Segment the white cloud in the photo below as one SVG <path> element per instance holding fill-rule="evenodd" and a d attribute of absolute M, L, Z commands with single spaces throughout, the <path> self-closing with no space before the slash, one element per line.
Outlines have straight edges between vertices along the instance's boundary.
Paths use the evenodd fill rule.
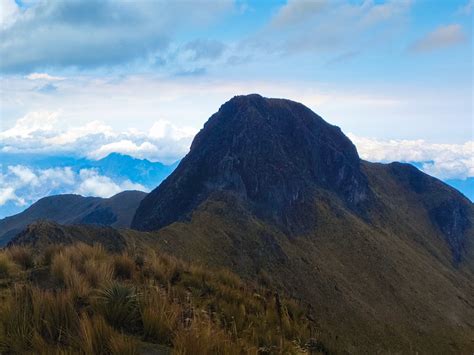
<path fill-rule="evenodd" d="M 451 24 L 449 25 L 441 26 L 437 28 L 433 31 L 429 33 L 411 45 L 410 49 L 415 52 L 426 52 L 444 48 L 453 46 L 461 43 L 465 41 L 466 37 L 462 30 L 462 27 L 458 24 Z"/>
<path fill-rule="evenodd" d="M 190 127 L 180 127 L 176 126 L 169 122 L 165 120 L 161 120 L 154 123 L 149 132 L 150 136 L 157 139 L 170 138 L 174 140 L 179 140 L 185 138 L 193 137 L 197 132 L 196 128 Z"/>
<path fill-rule="evenodd" d="M 0 206 L 4 205 L 5 204 L 10 201 L 12 201 L 16 203 L 16 204 L 20 206 L 24 206 L 26 203 L 24 199 L 18 197 L 15 193 L 15 192 L 14 188 L 10 187 L 5 187 L 7 188 L 0 188 Z"/>
<path fill-rule="evenodd" d="M 222 19 L 222 15 L 231 11 L 234 5 L 232 0 L 225 0 L 202 3 L 189 1 L 149 1 L 145 0 L 125 1 L 101 0 L 73 1 L 39 1 L 21 12 L 13 0 L 2 0 L 2 12 L 0 52 L 0 70 L 6 72 L 27 73 L 53 67 L 60 68 L 96 68 L 105 66 L 112 67 L 133 63 L 137 61 L 145 62 L 151 57 L 166 50 L 178 31 L 198 29 L 211 23 Z M 183 13 L 192 13 L 192 16 L 183 16 Z"/>
<path fill-rule="evenodd" d="M 15 1 L 16 0 L 0 0 L 0 29 L 5 29 L 11 26 L 16 20 L 20 13 L 19 9 Z"/>
<path fill-rule="evenodd" d="M 92 135 L 100 134 L 106 137 L 113 137 L 117 135 L 110 126 L 106 125 L 102 122 L 98 121 L 93 121 L 85 124 L 85 125 L 78 127 L 72 127 L 66 131 L 57 134 L 45 140 L 45 143 L 49 145 L 63 145 L 73 143 L 79 139 L 87 136 Z"/>
<path fill-rule="evenodd" d="M 357 148 L 361 158 L 371 161 L 382 162 L 390 162 L 394 161 L 409 162 L 417 162 L 422 164 L 422 170 L 429 174 L 441 179 L 464 179 L 470 177 L 474 177 L 474 141 L 469 141 L 462 144 L 439 144 L 429 143 L 423 140 L 380 140 L 355 136 L 349 133 L 349 138 L 353 141 Z"/>
<path fill-rule="evenodd" d="M 19 206 L 25 206 L 30 204 L 45 196 L 55 194 L 74 193 L 89 196 L 109 197 L 125 190 L 138 190 L 145 191 L 147 190 L 142 184 L 134 183 L 127 179 L 123 180 L 115 180 L 108 176 L 100 175 L 98 171 L 94 169 L 82 169 L 78 172 L 73 171 L 71 167 L 67 167 L 43 169 L 34 169 L 20 165 L 6 167 L 4 174 L 0 173 L 0 206 L 6 205 L 10 201 Z"/>
<path fill-rule="evenodd" d="M 81 195 L 88 196 L 110 197 L 124 190 L 138 190 L 145 191 L 145 187 L 139 184 L 132 183 L 131 181 L 127 180 L 121 183 L 116 183 L 110 177 L 99 175 L 96 170 L 88 169 L 82 169 L 79 173 L 79 177 L 80 183 L 75 192 Z"/>
<path fill-rule="evenodd" d="M 26 167 L 20 165 L 16 166 L 9 166 L 8 170 L 19 179 L 22 185 L 26 185 L 30 184 L 34 186 L 35 185 L 37 185 L 39 181 L 37 176 L 32 172 L 32 170 L 27 167 Z"/>
<path fill-rule="evenodd" d="M 56 76 L 52 76 L 46 73 L 32 73 L 26 76 L 26 78 L 30 80 L 39 80 L 52 81 L 56 81 L 65 80 L 65 78 L 63 77 Z"/>
<path fill-rule="evenodd" d="M 33 111 L 35 112 L 30 112 L 23 117 L 19 119 L 13 127 L 0 133 L 0 138 L 31 138 L 33 133 L 43 132 L 52 130 L 54 125 L 57 121 L 58 116 L 59 112 L 41 111 Z"/>
<path fill-rule="evenodd" d="M 188 126 L 176 126 L 165 120 L 159 120 L 154 122 L 149 131 L 142 131 L 135 129 L 123 131 L 116 131 L 101 121 L 93 121 L 80 126 L 71 126 L 64 128 L 60 128 L 59 123 L 60 113 L 54 112 L 38 111 L 40 112 L 31 112 L 18 120 L 13 127 L 0 133 L 0 151 L 11 153 L 47 153 L 51 154 L 64 153 L 85 156 L 95 159 L 100 159 L 113 152 L 125 154 L 141 159 L 146 158 L 150 160 L 171 163 L 185 155 L 189 148 L 192 139 L 198 130 Z"/>
<path fill-rule="evenodd" d="M 139 145 L 136 144 L 130 140 L 125 139 L 119 141 L 107 144 L 101 146 L 97 149 L 89 153 L 89 157 L 95 159 L 99 159 L 104 157 L 112 153 L 119 153 L 129 155 L 134 157 L 143 159 L 147 157 L 154 156 L 158 153 L 158 148 L 150 142 L 144 142 Z"/>

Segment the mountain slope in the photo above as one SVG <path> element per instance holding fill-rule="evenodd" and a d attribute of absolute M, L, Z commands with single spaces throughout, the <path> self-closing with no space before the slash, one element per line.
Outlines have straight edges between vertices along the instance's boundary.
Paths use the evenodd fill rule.
<path fill-rule="evenodd" d="M 142 199 L 146 196 L 146 193 L 138 191 L 125 191 L 109 198 L 89 197 L 85 197 L 78 195 L 61 195 L 46 197 L 38 201 L 21 213 L 0 220 L 0 246 L 5 244 L 19 232 L 24 229 L 27 225 L 37 220 L 46 219 L 65 224 L 91 224 L 104 225 L 116 227 L 129 227 L 133 216 L 137 207 Z"/>
<path fill-rule="evenodd" d="M 328 124 L 304 106 L 287 100 L 267 99 L 257 95 L 236 97 L 222 106 L 196 137 L 189 153 L 170 176 L 142 201 L 131 226 L 144 231 L 154 231 L 154 240 L 146 239 L 160 248 L 186 259 L 220 267 L 228 267 L 245 277 L 255 279 L 264 275 L 286 292 L 309 303 L 318 321 L 323 342 L 339 352 L 373 352 L 377 351 L 467 353 L 473 352 L 474 286 L 474 209 L 472 203 L 454 189 L 406 164 L 373 164 L 359 160 L 356 149 L 338 128 Z"/>

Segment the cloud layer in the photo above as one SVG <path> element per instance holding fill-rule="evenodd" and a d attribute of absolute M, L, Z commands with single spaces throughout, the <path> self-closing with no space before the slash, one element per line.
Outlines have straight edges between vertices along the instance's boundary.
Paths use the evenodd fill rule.
<path fill-rule="evenodd" d="M 109 177 L 101 175 L 95 169 L 82 169 L 78 172 L 74 172 L 70 167 L 53 168 L 45 169 L 34 169 L 21 165 L 15 165 L 11 166 L 1 166 L 3 172 L 0 175 L 0 207 L 10 202 L 18 206 L 22 206 L 26 207 L 32 203 L 43 197 L 61 193 L 71 193 L 80 194 L 84 196 L 89 196 L 110 197 L 124 190 L 137 190 L 146 191 L 145 187 L 139 184 L 131 182 L 130 180 L 114 181 Z"/>
<path fill-rule="evenodd" d="M 422 140 L 380 140 L 360 137 L 350 134 L 349 136 L 356 146 L 361 157 L 366 160 L 377 162 L 390 162 L 394 161 L 420 163 L 422 170 L 431 175 L 441 179 L 465 179 L 470 177 L 474 177 L 474 141 L 469 141 L 463 144 L 435 144 L 426 142 Z"/>
<path fill-rule="evenodd" d="M 28 7 L 19 7 L 14 0 L 2 0 L 2 10 L 0 18 L 0 33 L 2 40 L 0 44 L 0 72 L 30 72 L 35 70 L 56 67 L 96 68 L 104 66 L 121 65 L 138 61 L 154 63 L 167 51 L 173 37 L 179 35 L 180 31 L 196 29 L 208 24 L 217 17 L 233 8 L 233 2 L 229 0 L 206 2 L 204 7 L 202 2 L 179 1 L 175 2 L 141 0 L 133 1 L 87 0 L 39 1 Z M 183 16 L 184 12 L 193 16 Z"/>
<path fill-rule="evenodd" d="M 181 158 L 188 150 L 192 139 L 197 132 L 196 128 L 188 127 L 178 127 L 167 121 L 163 120 L 156 121 L 147 132 L 137 130 L 121 131 L 115 131 L 109 126 L 99 121 L 93 121 L 78 127 L 73 126 L 66 129 L 60 129 L 57 124 L 60 112 L 37 111 L 29 113 L 17 121 L 14 126 L 0 133 L 0 152 L 15 153 L 68 154 L 72 156 L 81 156 L 96 159 L 102 158 L 113 152 L 125 154 L 137 158 L 146 158 L 152 161 L 158 161 L 166 163 L 171 163 Z"/>

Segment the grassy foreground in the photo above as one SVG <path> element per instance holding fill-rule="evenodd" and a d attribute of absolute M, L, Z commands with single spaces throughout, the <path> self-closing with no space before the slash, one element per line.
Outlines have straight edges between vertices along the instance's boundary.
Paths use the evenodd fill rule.
<path fill-rule="evenodd" d="M 240 278 L 228 271 L 211 271 L 153 251 L 141 252 L 129 249 L 122 253 L 111 253 L 99 245 L 76 244 L 69 246 L 50 246 L 39 252 L 16 246 L 0 252 L 0 353 L 63 354 L 167 354 L 245 354 L 268 353 L 308 353 L 310 347 L 320 351 L 322 346 L 310 338 L 310 325 L 301 306 L 264 287 L 244 283 Z"/>

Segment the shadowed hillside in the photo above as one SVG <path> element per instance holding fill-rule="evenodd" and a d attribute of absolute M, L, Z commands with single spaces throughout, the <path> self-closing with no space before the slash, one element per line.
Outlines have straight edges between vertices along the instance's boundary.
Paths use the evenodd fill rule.
<path fill-rule="evenodd" d="M 133 215 L 140 202 L 147 194 L 140 191 L 125 191 L 109 198 L 89 197 L 85 197 L 78 195 L 59 195 L 42 198 L 23 212 L 13 216 L 0 220 L 0 246 L 7 244 L 9 240 L 21 231 L 29 224 L 35 221 L 43 219 L 50 220 L 60 223 L 67 224 L 91 224 L 111 226 L 121 228 L 130 226 Z"/>

